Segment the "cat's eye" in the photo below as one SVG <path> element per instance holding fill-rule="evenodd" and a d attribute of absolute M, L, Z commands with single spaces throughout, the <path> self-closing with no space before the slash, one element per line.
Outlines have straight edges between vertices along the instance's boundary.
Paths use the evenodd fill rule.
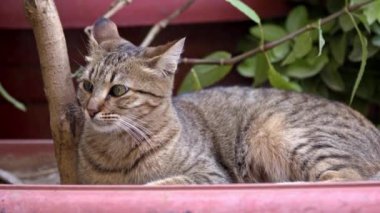
<path fill-rule="evenodd" d="M 83 86 L 84 90 L 85 90 L 90 93 L 93 91 L 93 87 L 92 83 L 86 80 L 83 81 Z"/>
<path fill-rule="evenodd" d="M 123 95 L 127 92 L 127 88 L 123 85 L 114 85 L 111 89 L 110 91 L 110 95 L 116 97 L 118 97 Z"/>

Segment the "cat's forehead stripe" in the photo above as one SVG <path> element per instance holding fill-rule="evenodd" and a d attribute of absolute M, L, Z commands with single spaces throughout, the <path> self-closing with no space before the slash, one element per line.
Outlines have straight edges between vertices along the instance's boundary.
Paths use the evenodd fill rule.
<path fill-rule="evenodd" d="M 93 68 L 89 70 L 89 77 L 87 77 L 91 80 L 92 80 L 92 76 L 94 73 L 94 68 Z"/>
<path fill-rule="evenodd" d="M 111 74 L 110 83 L 112 83 L 114 81 L 116 74 L 115 70 L 114 72 L 113 70 Z"/>
<path fill-rule="evenodd" d="M 127 56 L 126 56 L 123 54 L 110 54 L 103 60 L 98 64 L 96 66 L 96 73 L 94 77 L 95 78 L 107 79 L 107 75 L 109 72 L 111 70 L 122 62 L 126 60 Z M 115 76 L 112 77 L 112 74 L 111 75 L 108 79 L 110 79 L 114 80 Z M 117 75 L 115 74 L 117 73 L 113 74 L 113 75 Z"/>

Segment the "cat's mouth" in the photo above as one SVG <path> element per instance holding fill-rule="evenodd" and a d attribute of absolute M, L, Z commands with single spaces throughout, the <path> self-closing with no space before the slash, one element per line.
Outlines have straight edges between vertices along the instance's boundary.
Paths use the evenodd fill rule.
<path fill-rule="evenodd" d="M 106 130 L 111 130 L 116 128 L 117 126 L 116 124 L 119 120 L 119 116 L 115 114 L 109 113 L 100 113 L 91 118 L 89 118 L 92 125 L 94 127 L 97 129 Z"/>

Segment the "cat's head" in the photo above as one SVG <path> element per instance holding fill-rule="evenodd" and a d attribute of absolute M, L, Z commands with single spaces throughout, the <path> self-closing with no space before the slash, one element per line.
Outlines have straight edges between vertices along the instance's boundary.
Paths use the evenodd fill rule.
<path fill-rule="evenodd" d="M 156 47 L 141 48 L 120 37 L 115 23 L 107 19 L 101 19 L 96 22 L 92 30 L 92 36 L 90 36 L 90 53 L 86 58 L 88 63 L 83 74 L 80 79 L 77 96 L 80 103 L 84 110 L 86 121 L 92 126 L 100 131 L 107 131 L 119 128 L 125 120 L 138 118 L 150 112 L 155 108 L 163 104 L 170 104 L 170 99 L 172 91 L 174 76 L 183 48 L 185 39 L 180 40 Z"/>

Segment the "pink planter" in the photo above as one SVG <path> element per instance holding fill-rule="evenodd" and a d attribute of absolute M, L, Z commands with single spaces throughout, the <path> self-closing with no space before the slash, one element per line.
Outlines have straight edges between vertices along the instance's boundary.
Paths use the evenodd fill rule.
<path fill-rule="evenodd" d="M 350 184 L 267 184 L 220 186 L 182 186 L 160 187 L 130 186 L 6 186 L 0 186 L 0 212 L 7 212 L 124 212 L 340 212 L 380 212 L 380 183 L 352 183 Z"/>
<path fill-rule="evenodd" d="M 173 186 L 157 187 L 135 186 L 88 186 L 80 185 L 76 186 L 48 185 L 0 185 L 0 212 L 129 212 L 268 212 L 380 212 L 380 182 L 362 182 L 358 183 L 307 183 L 273 184 L 232 185 L 214 186 Z M 36 140 L 32 141 L 22 140 L 0 140 L 0 168 L 11 170 L 16 170 L 23 167 L 29 168 L 39 162 L 42 165 L 52 163 L 53 159 L 53 148 L 50 140 Z M 3 167 L 8 164 L 8 168 Z"/>

